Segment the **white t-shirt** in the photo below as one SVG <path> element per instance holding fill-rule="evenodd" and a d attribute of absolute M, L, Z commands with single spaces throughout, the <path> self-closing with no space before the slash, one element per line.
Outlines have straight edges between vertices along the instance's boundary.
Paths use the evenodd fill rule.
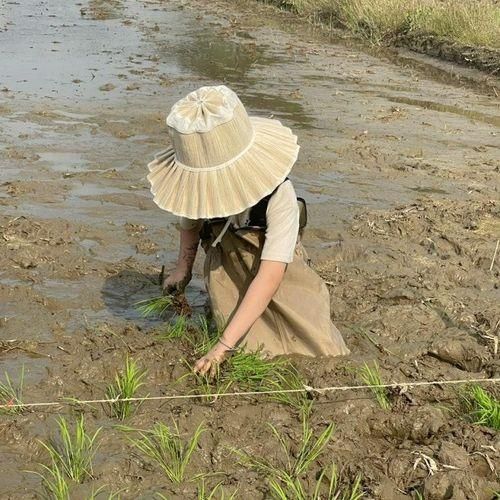
<path fill-rule="evenodd" d="M 266 237 L 261 256 L 262 260 L 276 261 L 290 264 L 293 260 L 294 252 L 297 241 L 299 229 L 299 209 L 295 191 L 293 185 L 290 180 L 286 180 L 278 188 L 269 201 L 266 213 L 267 221 Z M 249 218 L 251 207 L 238 215 L 231 216 L 231 222 L 235 228 L 243 227 L 248 225 Z M 203 220 L 194 220 L 180 217 L 180 228 L 188 230 L 202 227 Z"/>

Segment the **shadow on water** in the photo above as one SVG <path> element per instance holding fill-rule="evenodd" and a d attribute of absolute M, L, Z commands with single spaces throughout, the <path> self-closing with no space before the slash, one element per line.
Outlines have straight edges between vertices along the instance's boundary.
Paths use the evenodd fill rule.
<path fill-rule="evenodd" d="M 108 310 L 115 316 L 128 320 L 136 320 L 143 319 L 136 308 L 136 303 L 142 300 L 159 296 L 161 292 L 157 275 L 148 274 L 139 272 L 133 269 L 126 269 L 106 278 L 101 293 L 102 299 Z"/>
<path fill-rule="evenodd" d="M 145 326 L 150 326 L 170 320 L 170 315 L 162 319 L 154 318 L 145 318 L 137 311 L 137 302 L 158 297 L 162 294 L 158 274 L 143 273 L 133 269 L 125 269 L 106 278 L 101 291 L 101 297 L 107 309 L 113 316 Z M 206 310 L 206 294 L 204 290 L 202 280 L 194 278 L 186 291 L 186 297 L 195 314 L 204 314 Z"/>

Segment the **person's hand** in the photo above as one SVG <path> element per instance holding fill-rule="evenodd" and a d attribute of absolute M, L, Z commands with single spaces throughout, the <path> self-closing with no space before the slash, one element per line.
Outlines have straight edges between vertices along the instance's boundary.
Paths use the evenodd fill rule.
<path fill-rule="evenodd" d="M 163 279 L 162 286 L 163 295 L 179 295 L 183 294 L 186 287 L 191 280 L 192 276 L 191 272 L 185 271 L 180 269 L 176 269 L 170 273 Z"/>
<path fill-rule="evenodd" d="M 218 342 L 210 351 L 196 362 L 194 368 L 194 373 L 202 375 L 207 375 L 211 378 L 215 377 L 217 373 L 218 367 L 228 358 L 231 350 L 227 347 Z"/>

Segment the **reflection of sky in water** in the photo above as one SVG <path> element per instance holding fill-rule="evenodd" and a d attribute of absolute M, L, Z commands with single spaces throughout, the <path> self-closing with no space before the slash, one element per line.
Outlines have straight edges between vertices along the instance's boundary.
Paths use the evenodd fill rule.
<path fill-rule="evenodd" d="M 229 40 L 213 31 L 202 31 L 197 36 L 189 38 L 188 42 L 177 45 L 174 49 L 176 59 L 179 66 L 189 70 L 195 74 L 205 77 L 214 83 L 222 82 L 233 88 L 237 92 L 248 109 L 257 114 L 272 114 L 281 119 L 286 119 L 296 127 L 305 128 L 311 128 L 313 120 L 311 116 L 307 115 L 301 103 L 294 99 L 289 100 L 280 96 L 280 90 L 286 92 L 290 91 L 285 87 L 280 89 L 279 82 L 273 82 L 274 88 L 268 92 L 255 89 L 264 83 L 258 72 L 288 59 L 286 54 L 273 55 L 270 49 L 242 40 Z M 159 41 L 161 55 L 168 57 L 172 54 L 172 46 L 163 44 Z"/>
<path fill-rule="evenodd" d="M 132 83 L 139 84 L 136 94 L 147 96 L 157 91 L 157 78 L 145 78 L 150 72 L 175 80 L 180 78 L 185 83 L 192 79 L 193 87 L 199 85 L 200 79 L 208 84 L 225 83 L 237 91 L 251 112 L 262 115 L 273 114 L 280 119 L 284 119 L 293 127 L 311 128 L 313 120 L 304 109 L 302 103 L 288 96 L 291 90 L 289 81 L 276 81 L 268 76 L 273 67 L 289 62 L 289 54 L 278 52 L 275 47 L 257 44 L 242 32 L 235 33 L 233 39 L 229 37 L 220 24 L 203 24 L 181 9 L 165 4 L 163 9 L 142 8 L 135 2 L 116 0 L 93 0 L 70 6 L 63 0 L 49 0 L 46 5 L 35 1 L 31 7 L 24 2 L 6 4 L 3 13 L 6 19 L 12 21 L 6 30 L 0 33 L 0 47 L 1 85 L 26 93 L 74 99 L 122 100 L 124 87 Z M 105 93 L 99 88 L 111 82 L 117 88 Z M 134 24 L 139 17 L 144 23 L 144 31 L 134 29 Z M 169 101 L 181 96 L 169 96 L 169 87 L 162 89 Z M 127 75 L 123 82 L 118 79 L 118 75 Z M 130 25 L 123 24 L 123 19 L 130 20 Z M 155 25 L 159 26 L 157 30 L 150 29 Z"/>
<path fill-rule="evenodd" d="M 9 2 L 2 5 L 3 15 L 9 23 L 5 31 L 0 31 L 0 85 L 25 92 L 36 93 L 42 96 L 73 97 L 78 94 L 87 97 L 103 95 L 98 88 L 109 80 L 113 79 L 126 62 L 121 55 L 125 49 L 130 52 L 141 45 L 139 34 L 135 31 L 123 26 L 119 20 L 105 21 L 120 16 L 123 9 L 123 2 L 116 0 L 91 1 L 87 4 L 78 5 L 70 4 L 65 0 L 50 0 L 43 3 L 35 2 Z"/>

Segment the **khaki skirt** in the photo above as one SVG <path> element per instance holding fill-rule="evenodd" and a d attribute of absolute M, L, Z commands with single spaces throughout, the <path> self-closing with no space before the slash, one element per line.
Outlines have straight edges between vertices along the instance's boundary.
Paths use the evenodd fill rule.
<path fill-rule="evenodd" d="M 266 310 L 241 340 L 239 345 L 251 351 L 262 350 L 263 354 L 269 357 L 286 354 L 298 354 L 310 356 L 336 356 L 350 354 L 338 329 L 333 325 L 330 315 L 330 298 L 328 290 L 324 282 L 309 266 L 303 245 L 299 241 L 296 246 L 293 262 L 288 265 L 282 282 Z M 223 229 L 224 223 L 210 224 L 207 236 L 202 242 L 206 255 L 204 270 L 205 281 L 213 314 L 218 327 L 222 332 L 243 299 L 248 288 L 258 271 L 265 235 L 263 231 L 244 229 L 230 229 L 224 233 L 222 238 L 214 247 L 212 244 Z"/>

